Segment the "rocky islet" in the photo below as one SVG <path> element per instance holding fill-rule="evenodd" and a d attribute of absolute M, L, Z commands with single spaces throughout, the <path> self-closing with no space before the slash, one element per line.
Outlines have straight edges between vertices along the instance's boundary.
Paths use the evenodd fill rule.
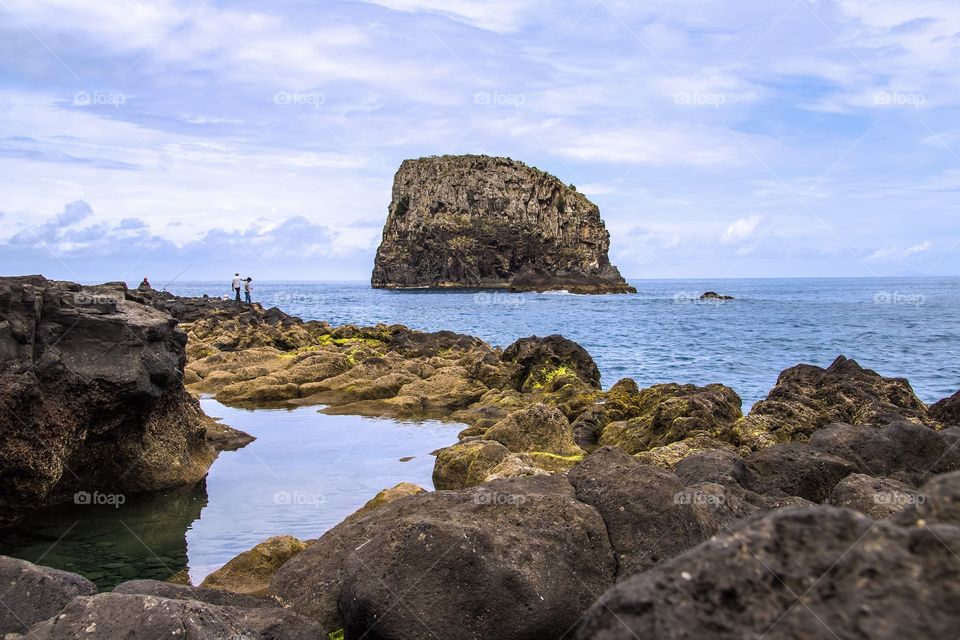
<path fill-rule="evenodd" d="M 597 207 L 573 187 L 547 173 L 510 158 L 475 155 L 454 156 L 446 155 L 404 161 L 395 175 L 390 206 L 371 280 L 374 288 L 503 288 L 515 291 L 565 290 L 582 294 L 635 293 L 608 258 L 609 238 Z"/>

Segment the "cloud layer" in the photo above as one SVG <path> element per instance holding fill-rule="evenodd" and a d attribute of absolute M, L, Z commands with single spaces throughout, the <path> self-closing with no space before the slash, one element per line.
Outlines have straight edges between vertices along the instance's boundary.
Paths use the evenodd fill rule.
<path fill-rule="evenodd" d="M 400 0 L 324 3 L 179 0 L 119 4 L 58 0 L 5 0 L 0 6 L 0 217 L 0 267 L 6 274 L 40 270 L 52 276 L 111 280 L 149 266 L 156 280 L 190 264 L 195 278 L 217 277 L 239 260 L 260 260 L 270 278 L 368 277 L 395 169 L 404 158 L 441 153 L 486 153 L 520 158 L 577 185 L 599 204 L 613 236 L 613 258 L 630 277 L 849 275 L 960 273 L 958 203 L 960 180 L 960 130 L 957 126 L 960 6 L 947 0 L 777 0 L 761 3 L 588 0 L 563 3 Z"/>

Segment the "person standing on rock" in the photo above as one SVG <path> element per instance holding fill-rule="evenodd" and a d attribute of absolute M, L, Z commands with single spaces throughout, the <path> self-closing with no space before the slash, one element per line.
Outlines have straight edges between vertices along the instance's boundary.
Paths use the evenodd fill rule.
<path fill-rule="evenodd" d="M 232 280 L 232 287 L 234 291 L 235 295 L 235 302 L 241 302 L 240 292 L 241 284 L 242 280 L 239 273 L 235 273 L 235 275 Z"/>
<path fill-rule="evenodd" d="M 252 277 L 247 277 L 244 284 L 244 290 L 246 303 L 252 304 L 251 295 L 253 287 L 252 282 Z"/>

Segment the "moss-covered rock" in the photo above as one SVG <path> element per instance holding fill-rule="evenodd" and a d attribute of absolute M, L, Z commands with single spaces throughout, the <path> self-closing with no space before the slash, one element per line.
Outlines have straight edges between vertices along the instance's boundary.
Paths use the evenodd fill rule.
<path fill-rule="evenodd" d="M 693 385 L 663 384 L 641 390 L 634 394 L 621 389 L 618 411 L 622 416 L 631 416 L 627 419 L 608 424 L 603 429 L 599 439 L 600 444 L 606 446 L 616 446 L 629 454 L 633 454 L 678 442 L 697 435 L 705 435 L 729 442 L 732 425 L 741 417 L 741 399 L 731 388 L 717 384 L 699 387 Z"/>
<path fill-rule="evenodd" d="M 536 391 L 552 384 L 559 379 L 578 378 L 592 387 L 600 389 L 600 372 L 589 353 L 575 342 L 558 335 L 552 335 L 544 338 L 534 336 L 518 340 L 509 346 L 503 353 L 502 360 L 515 365 L 516 369 L 513 375 L 514 388 L 522 392 Z"/>
<path fill-rule="evenodd" d="M 573 441 L 571 428 L 566 418 L 558 409 L 539 404 L 535 404 L 529 408 L 514 412 L 487 430 L 483 436 L 484 440 L 493 440 L 499 442 L 512 452 L 523 453 L 538 451 L 563 456 L 571 456 L 584 453 Z"/>
<path fill-rule="evenodd" d="M 426 490 L 416 484 L 405 482 L 401 482 L 393 487 L 382 490 L 355 512 L 355 515 L 365 514 L 393 501 L 413 495 L 424 493 Z"/>
<path fill-rule="evenodd" d="M 734 446 L 703 434 L 699 434 L 687 439 L 638 453 L 633 456 L 644 463 L 672 470 L 683 460 L 688 457 L 701 452 L 713 450 L 723 450 L 734 451 Z"/>
<path fill-rule="evenodd" d="M 510 456 L 510 451 L 499 442 L 484 440 L 469 440 L 440 450 L 436 460 L 433 472 L 434 486 L 438 489 L 461 489 L 477 485 L 485 481 L 497 466 Z"/>
<path fill-rule="evenodd" d="M 232 559 L 218 570 L 206 577 L 200 586 L 208 588 L 244 594 L 265 594 L 273 577 L 277 571 L 286 561 L 307 548 L 308 544 L 287 534 L 270 538 Z"/>

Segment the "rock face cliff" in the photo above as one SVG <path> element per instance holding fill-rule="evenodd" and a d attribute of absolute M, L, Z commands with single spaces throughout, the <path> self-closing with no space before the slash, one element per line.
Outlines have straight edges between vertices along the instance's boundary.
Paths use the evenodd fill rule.
<path fill-rule="evenodd" d="M 597 207 L 582 194 L 551 175 L 508 158 L 469 155 L 430 157 L 404 161 L 395 177 L 389 211 L 371 280 L 373 288 L 509 288 L 516 291 L 565 289 L 577 293 L 634 293 L 608 258 L 609 238 Z"/>
<path fill-rule="evenodd" d="M 72 283 L 50 281 L 38 276 L 0 278 L 0 526 L 8 525 L 42 505 L 73 498 L 79 492 L 78 502 L 98 502 L 95 492 L 117 494 L 194 484 L 203 478 L 216 453 L 205 440 L 208 420 L 183 385 L 186 335 L 176 328 L 176 320 L 165 313 L 125 298 L 125 285 L 85 288 Z"/>

